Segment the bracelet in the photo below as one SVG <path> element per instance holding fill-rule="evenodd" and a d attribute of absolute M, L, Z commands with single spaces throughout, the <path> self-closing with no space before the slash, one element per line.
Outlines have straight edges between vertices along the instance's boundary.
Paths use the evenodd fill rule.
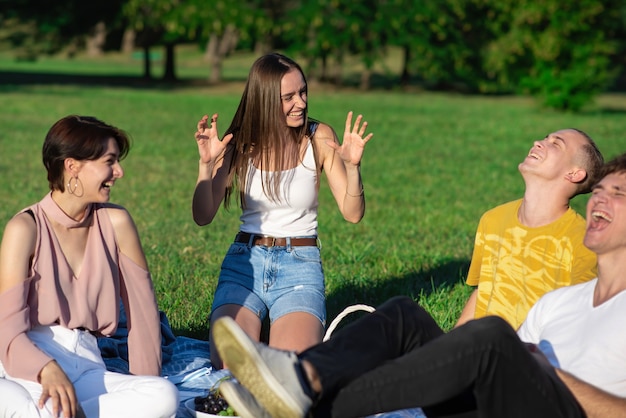
<path fill-rule="evenodd" d="M 350 194 L 346 189 L 346 195 L 350 197 L 359 197 L 363 196 L 364 192 L 364 188 L 361 188 L 360 193 L 358 195 L 354 195 Z"/>

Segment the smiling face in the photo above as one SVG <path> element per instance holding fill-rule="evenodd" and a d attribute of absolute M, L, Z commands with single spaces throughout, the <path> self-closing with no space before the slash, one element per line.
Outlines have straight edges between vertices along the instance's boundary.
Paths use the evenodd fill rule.
<path fill-rule="evenodd" d="M 626 251 L 626 172 L 616 172 L 607 175 L 593 188 L 592 193 L 587 205 L 587 228 L 584 240 L 584 244 L 599 255 L 617 250 Z"/>
<path fill-rule="evenodd" d="M 78 161 L 79 168 L 76 173 L 83 185 L 86 199 L 92 202 L 107 202 L 110 197 L 110 190 L 117 179 L 123 177 L 124 172 L 120 164 L 120 152 L 116 141 L 111 137 L 107 142 L 106 150 L 102 156 L 93 160 Z"/>
<path fill-rule="evenodd" d="M 550 179 L 555 179 L 562 178 L 576 168 L 581 168 L 577 162 L 577 158 L 583 147 L 589 142 L 582 134 L 573 129 L 565 129 L 550 134 L 540 141 L 536 141 L 525 159 L 519 164 L 518 168 L 522 174 L 529 174 L 533 173 L 543 178 Z"/>
<path fill-rule="evenodd" d="M 297 127 L 302 126 L 305 122 L 307 103 L 307 85 L 301 72 L 297 69 L 293 69 L 285 74 L 281 80 L 281 95 L 282 111 L 285 116 L 287 126 L 292 127 Z"/>

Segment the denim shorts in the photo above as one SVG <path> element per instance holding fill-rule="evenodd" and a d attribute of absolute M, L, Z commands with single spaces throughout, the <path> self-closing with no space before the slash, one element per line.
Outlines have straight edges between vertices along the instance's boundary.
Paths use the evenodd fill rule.
<path fill-rule="evenodd" d="M 236 242 L 231 244 L 222 264 L 219 280 L 214 296 L 212 311 L 225 304 L 233 304 L 246 307 L 263 320 L 269 315 L 270 324 L 287 313 L 304 312 L 314 315 L 324 327 L 326 322 L 325 285 L 319 247 L 314 246 L 268 247 L 259 245 L 253 246 Z"/>

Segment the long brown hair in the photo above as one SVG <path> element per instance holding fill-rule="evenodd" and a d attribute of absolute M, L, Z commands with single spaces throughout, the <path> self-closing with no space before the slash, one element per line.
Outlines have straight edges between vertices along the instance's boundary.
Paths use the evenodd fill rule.
<path fill-rule="evenodd" d="M 298 70 L 306 81 L 302 69 L 295 61 L 279 53 L 271 53 L 258 58 L 251 67 L 243 94 L 230 126 L 225 134 L 233 133 L 233 139 L 230 143 L 228 152 L 233 152 L 230 164 L 224 204 L 227 208 L 234 190 L 239 191 L 239 202 L 241 207 L 245 207 L 244 195 L 248 182 L 249 163 L 252 158 L 256 167 L 264 171 L 262 184 L 264 192 L 271 200 L 279 201 L 281 194 L 280 186 L 281 176 L 280 169 L 286 167 L 294 167 L 300 162 L 302 142 L 312 136 L 310 125 L 312 121 L 308 120 L 308 109 L 304 110 L 306 123 L 299 127 L 289 127 L 285 122 L 285 116 L 282 111 L 281 95 L 281 81 L 284 75 L 291 71 Z M 269 169 L 273 167 L 279 169 L 270 175 Z"/>

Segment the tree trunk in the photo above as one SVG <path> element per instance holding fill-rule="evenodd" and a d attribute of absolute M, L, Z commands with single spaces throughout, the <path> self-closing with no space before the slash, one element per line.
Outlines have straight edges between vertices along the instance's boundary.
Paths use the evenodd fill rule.
<path fill-rule="evenodd" d="M 205 57 L 209 64 L 209 75 L 208 80 L 209 84 L 219 84 L 222 80 L 222 60 L 219 54 L 219 36 L 216 34 L 211 34 L 207 43 Z"/>
<path fill-rule="evenodd" d="M 221 56 L 225 57 L 229 55 L 235 50 L 239 39 L 237 28 L 232 24 L 228 24 L 225 29 L 224 34 L 222 38 L 222 42 L 220 42 L 218 50 Z"/>
<path fill-rule="evenodd" d="M 206 43 L 204 59 L 208 62 L 210 63 L 215 55 L 216 53 L 217 55 L 218 48 L 219 38 L 217 34 L 213 33 L 209 34 L 209 38 Z"/>
<path fill-rule="evenodd" d="M 147 80 L 148 80 L 152 79 L 151 68 L 150 48 L 146 45 L 145 45 L 141 48 L 143 48 L 144 64 L 144 71 L 143 78 Z"/>
<path fill-rule="evenodd" d="M 171 43 L 167 43 L 165 46 L 166 56 L 165 55 L 164 72 L 163 79 L 167 81 L 176 81 L 175 66 L 175 44 Z"/>
<path fill-rule="evenodd" d="M 328 71 L 328 53 L 324 52 L 323 52 L 321 56 L 321 60 L 320 79 L 321 81 L 325 82 L 329 80 Z"/>
<path fill-rule="evenodd" d="M 105 44 L 107 32 L 105 23 L 101 21 L 102 22 L 98 22 L 90 32 L 86 39 L 86 52 L 88 56 L 95 57 L 103 55 L 103 48 Z"/>
<path fill-rule="evenodd" d="M 360 87 L 359 85 L 360 90 L 365 91 L 369 90 L 370 89 L 372 72 L 371 68 L 366 68 L 362 71 L 360 79 Z"/>
<path fill-rule="evenodd" d="M 404 46 L 403 49 L 403 65 L 402 72 L 400 80 L 400 84 L 405 87 L 409 85 L 410 83 L 410 74 L 408 69 L 410 61 L 411 56 L 410 49 L 408 46 Z"/>
<path fill-rule="evenodd" d="M 136 33 L 133 29 L 127 28 L 124 32 L 121 47 L 121 52 L 126 54 L 130 54 L 134 51 L 135 45 Z"/>
<path fill-rule="evenodd" d="M 210 73 L 208 80 L 210 84 L 219 84 L 223 79 L 223 64 L 224 58 L 234 50 L 238 41 L 238 36 L 237 29 L 232 25 L 228 25 L 221 37 L 215 34 L 211 34 L 207 43 L 205 57 L 209 63 Z"/>
<path fill-rule="evenodd" d="M 337 86 L 341 86 L 343 83 L 342 75 L 343 53 L 342 51 L 338 51 L 336 55 L 336 59 L 334 65 L 330 78 L 332 83 Z"/>

